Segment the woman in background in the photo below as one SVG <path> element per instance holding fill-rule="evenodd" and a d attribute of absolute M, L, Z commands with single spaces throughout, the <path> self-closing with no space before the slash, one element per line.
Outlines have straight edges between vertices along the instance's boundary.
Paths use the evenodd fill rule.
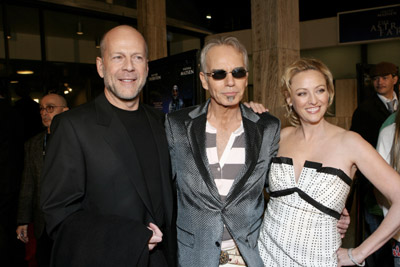
<path fill-rule="evenodd" d="M 312 59 L 300 59 L 287 67 L 282 79 L 282 89 L 286 102 L 289 120 L 293 126 L 282 129 L 280 145 L 277 157 L 272 160 L 269 177 L 270 200 L 268 204 L 258 242 L 259 250 L 265 266 L 345 266 L 352 265 L 363 266 L 365 258 L 376 250 L 394 235 L 400 226 L 400 175 L 389 166 L 373 147 L 357 134 L 331 124 L 324 119 L 324 115 L 333 101 L 334 91 L 332 74 L 322 62 Z M 391 201 L 392 205 L 385 219 L 377 230 L 356 249 L 341 249 L 341 238 L 336 228 L 337 222 L 344 207 L 354 174 L 357 168 Z"/>

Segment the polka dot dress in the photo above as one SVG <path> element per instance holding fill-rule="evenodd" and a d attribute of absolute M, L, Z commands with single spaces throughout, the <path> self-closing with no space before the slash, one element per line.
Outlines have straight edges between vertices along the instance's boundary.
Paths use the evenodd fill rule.
<path fill-rule="evenodd" d="M 341 246 L 341 238 L 336 225 L 345 204 L 352 180 L 341 170 L 329 167 L 324 167 L 319 163 L 306 161 L 297 183 L 295 179 L 293 164 L 291 158 L 277 157 L 272 160 L 269 178 L 270 200 L 266 209 L 258 243 L 259 251 L 265 266 L 319 266 L 324 267 L 337 266 L 336 250 Z"/>

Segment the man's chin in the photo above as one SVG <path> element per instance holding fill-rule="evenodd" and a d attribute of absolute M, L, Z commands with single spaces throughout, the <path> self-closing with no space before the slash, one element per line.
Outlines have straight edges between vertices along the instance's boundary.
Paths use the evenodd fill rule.
<path fill-rule="evenodd" d="M 129 102 L 137 99 L 140 95 L 141 90 L 137 90 L 135 93 L 131 94 L 127 94 L 123 93 L 113 90 L 108 89 L 109 93 L 121 101 L 125 102 Z"/>

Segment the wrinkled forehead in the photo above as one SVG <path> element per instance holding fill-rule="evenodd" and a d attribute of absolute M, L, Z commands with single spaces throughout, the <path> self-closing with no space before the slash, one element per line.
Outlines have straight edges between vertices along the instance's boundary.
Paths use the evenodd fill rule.
<path fill-rule="evenodd" d="M 61 97 L 54 95 L 49 95 L 44 97 L 43 97 L 41 101 L 40 100 L 40 105 L 43 106 L 55 105 L 60 106 L 65 104 Z"/>
<path fill-rule="evenodd" d="M 209 70 L 218 69 L 226 69 L 227 67 L 232 68 L 241 67 L 245 67 L 244 56 L 239 50 L 232 46 L 224 45 L 219 45 L 211 48 L 208 52 L 206 56 L 206 65 Z"/>

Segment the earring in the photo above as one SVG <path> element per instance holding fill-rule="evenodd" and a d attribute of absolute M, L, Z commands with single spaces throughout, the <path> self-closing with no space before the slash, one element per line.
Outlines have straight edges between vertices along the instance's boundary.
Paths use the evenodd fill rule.
<path fill-rule="evenodd" d="M 292 104 L 289 104 L 289 111 L 292 112 L 293 111 L 293 107 Z"/>

